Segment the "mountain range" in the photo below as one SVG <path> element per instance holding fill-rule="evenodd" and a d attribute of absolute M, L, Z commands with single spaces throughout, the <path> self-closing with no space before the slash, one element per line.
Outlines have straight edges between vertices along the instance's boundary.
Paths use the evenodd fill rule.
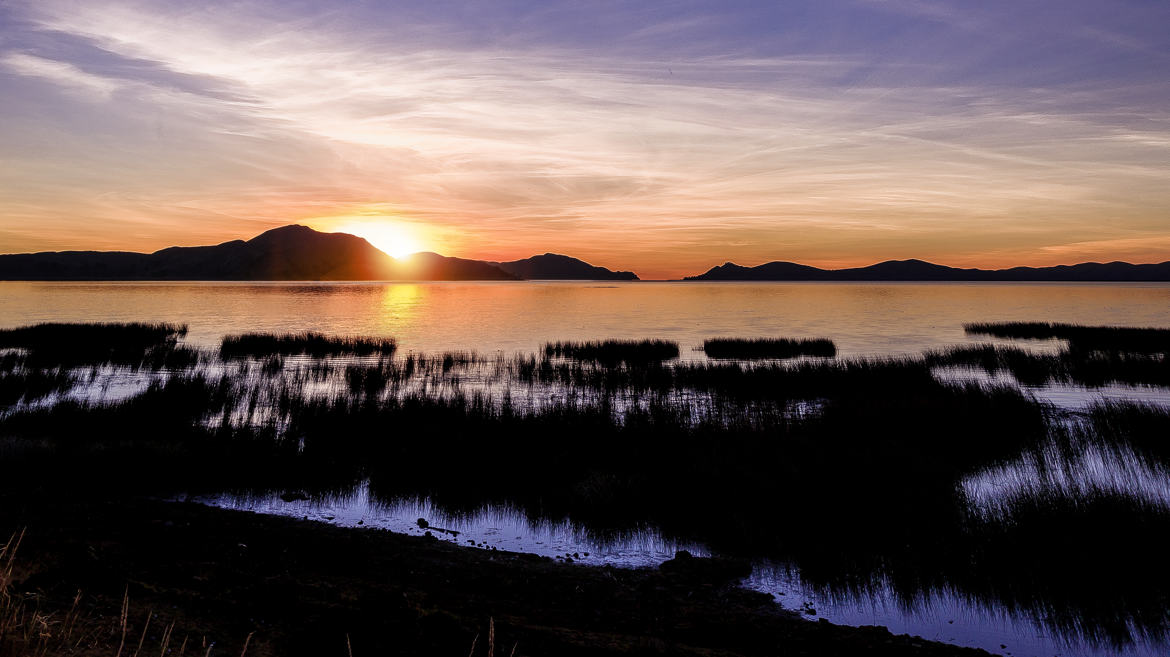
<path fill-rule="evenodd" d="M 250 240 L 235 240 L 212 246 L 172 247 L 151 253 L 76 251 L 0 255 L 0 280 L 610 280 L 639 280 L 632 271 L 614 271 L 563 255 L 547 253 L 520 260 L 501 262 L 457 258 L 426 252 L 395 259 L 360 237 L 343 233 L 323 233 L 304 226 L 292 225 L 270 230 Z M 953 268 L 913 259 L 886 261 L 865 267 L 829 270 L 780 260 L 749 268 L 729 262 L 683 280 L 696 281 L 1170 281 L 1170 261 L 1156 264 L 1086 263 L 1048 267 L 1020 267 L 993 270 Z"/>
<path fill-rule="evenodd" d="M 684 278 L 689 281 L 962 281 L 983 282 L 1006 281 L 1048 281 L 1052 282 L 1105 281 L 1111 282 L 1170 281 L 1170 261 L 1154 264 L 1132 264 L 1124 262 L 1090 263 L 1044 267 L 1019 267 L 992 270 L 954 268 L 914 259 L 886 261 L 865 267 L 828 270 L 790 262 L 776 261 L 753 267 L 745 267 L 729 262 L 713 268 L 702 274 Z"/>
<path fill-rule="evenodd" d="M 212 246 L 172 247 L 151 253 L 77 251 L 0 255 L 0 280 L 502 280 L 543 279 L 638 280 L 633 272 L 615 272 L 563 255 L 547 254 L 510 262 L 492 262 L 455 258 L 423 251 L 397 260 L 381 251 L 362 238 L 344 233 L 323 233 L 304 226 L 292 225 L 270 230 L 250 240 L 235 240 Z"/>

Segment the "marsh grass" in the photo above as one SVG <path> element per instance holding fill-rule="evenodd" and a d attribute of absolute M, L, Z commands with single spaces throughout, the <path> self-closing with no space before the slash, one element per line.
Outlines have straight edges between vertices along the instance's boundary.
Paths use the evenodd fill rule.
<path fill-rule="evenodd" d="M 997 323 L 971 323 L 963 325 L 967 334 L 980 334 L 1003 338 L 1026 339 L 1060 339 L 1067 340 L 1071 349 L 1139 352 L 1144 353 L 1170 353 L 1170 329 L 1105 326 L 1092 326 L 1073 324 L 1038 322 L 1001 322 Z"/>
<path fill-rule="evenodd" d="M 295 489 L 317 496 L 351 494 L 364 481 L 374 501 L 427 497 L 439 508 L 467 512 L 488 507 L 517 509 L 534 522 L 572 521 L 599 534 L 652 527 L 671 539 L 703 542 L 719 552 L 798 564 L 803 581 L 831 591 L 888 585 L 910 602 L 924 590 L 945 590 L 1071 621 L 1112 641 L 1126 617 L 1152 631 L 1166 624 L 1137 606 L 1165 610 L 1155 598 L 1170 589 L 1170 566 L 1150 565 L 1147 578 L 1110 592 L 1106 578 L 1090 574 L 1083 592 L 1064 584 L 1098 557 L 1121 559 L 1129 539 L 1161 540 L 1163 518 L 1148 508 L 1129 509 L 1116 500 L 1091 498 L 1080 516 L 1076 500 L 1024 500 L 1012 511 L 1017 520 L 971 518 L 956 484 L 964 477 L 1041 448 L 1066 421 L 1013 387 L 939 382 L 931 369 L 949 364 L 1009 370 L 1025 383 L 1124 377 L 1154 380 L 1164 361 L 1148 354 L 1073 350 L 1059 354 L 1036 354 L 1008 347 L 974 346 L 911 357 L 770 362 L 663 362 L 677 356 L 677 345 L 663 341 L 552 343 L 541 354 L 487 358 L 471 353 L 396 356 L 371 353 L 368 359 L 289 360 L 292 353 L 347 355 L 348 338 L 317 353 L 278 339 L 247 357 L 226 356 L 211 369 L 177 371 L 130 400 L 103 404 L 64 400 L 51 407 L 18 409 L 0 418 L 0 478 L 21 491 L 229 491 L 260 496 Z M 1101 404 L 1076 425 L 1105 443 L 1132 443 L 1163 459 L 1170 415 L 1162 408 Z M 1101 571 L 1131 577 L 1140 565 L 1120 563 Z M 1110 510 L 1143 526 L 1129 529 L 1111 519 Z M 1057 550 L 1060 570 L 1043 561 Z M 1094 531 L 1116 544 L 1099 546 Z M 1109 618 L 1105 601 L 1122 611 Z M 1153 559 L 1143 544 L 1136 558 Z M 487 380 L 498 387 L 459 384 Z"/>
<path fill-rule="evenodd" d="M 1114 383 L 1137 385 L 1170 386 L 1170 360 L 1166 356 L 1130 352 L 1065 350 L 1055 354 L 1036 353 L 1018 348 L 993 345 L 977 345 L 956 347 L 928 352 L 924 358 L 930 366 L 964 366 L 977 367 L 993 374 L 1000 371 L 1009 372 L 1024 385 L 1043 385 L 1047 383 L 1069 383 L 1091 387 L 1098 387 Z"/>
<path fill-rule="evenodd" d="M 156 614 L 148 610 L 140 626 L 132 617 L 129 587 L 123 596 L 117 614 L 103 613 L 102 605 L 78 592 L 58 605 L 42 595 L 21 593 L 16 586 L 16 556 L 25 536 L 25 529 L 12 534 L 6 544 L 0 546 L 0 657 L 47 657 L 61 655 L 107 655 L 113 657 L 136 657 L 150 655 L 185 657 L 189 642 L 185 633 L 180 644 L 175 635 L 177 620 L 161 625 L 162 633 L 148 634 Z M 245 641 L 241 657 L 246 655 L 251 633 Z"/>
<path fill-rule="evenodd" d="M 1143 455 L 1161 463 L 1170 464 L 1170 413 L 1165 408 L 1148 404 L 1131 402 L 1103 401 L 1094 405 L 1088 410 L 1085 424 L 1080 426 L 1079 437 L 1103 446 L 1126 445 Z"/>
<path fill-rule="evenodd" d="M 41 657 L 62 654 L 78 654 L 94 648 L 99 632 L 92 621 L 83 612 L 80 606 L 83 597 L 78 593 L 72 600 L 72 604 L 65 612 L 42 609 L 39 597 L 23 595 L 16 590 L 16 557 L 25 536 L 25 529 L 13 533 L 0 550 L 0 656 Z"/>
<path fill-rule="evenodd" d="M 167 353 L 175 349 L 177 341 L 186 335 L 188 326 L 166 323 L 44 323 L 0 331 L 0 349 L 19 349 L 25 351 L 24 364 L 30 367 L 72 367 L 89 365 L 112 364 L 138 367 L 145 361 L 158 362 L 167 360 Z"/>
<path fill-rule="evenodd" d="M 649 363 L 622 366 L 576 362 L 561 362 L 533 357 L 518 357 L 509 364 L 511 373 L 517 381 L 595 390 L 605 394 L 620 394 L 639 392 L 668 395 L 674 392 L 701 393 L 721 399 L 769 401 L 781 404 L 793 400 L 816 400 L 863 394 L 909 394 L 941 386 L 924 360 L 912 358 L 883 358 L 816 361 L 746 363 L 726 362 L 684 362 L 671 364 Z"/>
<path fill-rule="evenodd" d="M 294 333 L 296 334 L 251 333 L 229 336 L 223 338 L 220 349 L 220 356 L 225 359 L 260 358 L 275 356 L 310 356 L 316 358 L 335 356 L 390 356 L 397 350 L 397 344 L 392 338 L 334 337 L 314 332 Z"/>
<path fill-rule="evenodd" d="M 1170 564 L 1163 553 L 1170 538 L 1170 511 L 1146 500 L 1099 489 L 1074 495 L 1059 491 L 1041 491 L 1006 501 L 996 516 L 974 519 L 962 534 L 967 552 L 980 555 L 972 567 L 962 570 L 963 588 L 987 599 L 995 599 L 1007 609 L 1028 615 L 1060 634 L 1119 649 L 1139 639 L 1162 642 L 1169 637 L 1165 593 L 1170 580 Z"/>
<path fill-rule="evenodd" d="M 121 403 L 100 404 L 66 401 L 49 408 L 20 409 L 0 420 L 0 435 L 57 445 L 52 468 L 88 486 L 100 472 L 132 486 L 241 485 L 299 477 L 353 482 L 366 475 L 418 492 L 464 491 L 511 504 L 605 522 L 658 522 L 733 545 L 740 541 L 714 524 L 700 529 L 679 514 L 685 509 L 715 519 L 733 507 L 745 519 L 832 481 L 834 495 L 823 501 L 838 514 L 851 511 L 845 490 L 878 501 L 882 489 L 903 500 L 915 497 L 891 487 L 885 477 L 921 485 L 934 480 L 945 498 L 954 474 L 1004 456 L 1044 435 L 1042 412 L 1016 392 L 939 384 L 923 363 L 909 360 L 809 362 L 789 365 L 686 364 L 616 368 L 626 379 L 617 390 L 572 385 L 551 399 L 542 392 L 525 404 L 484 392 L 438 394 L 428 387 L 381 394 L 398 383 L 412 361 L 414 375 L 456 376 L 461 358 L 451 356 L 389 360 L 372 365 L 338 364 L 343 387 L 323 396 L 306 396 L 296 374 L 271 375 L 260 364 L 228 371 L 216 379 L 200 375 L 174 376 Z M 796 417 L 788 408 L 793 399 L 816 400 L 816 410 Z M 765 542 L 776 540 L 775 527 L 745 529 Z M 630 388 L 657 376 L 645 397 Z M 39 471 L 8 460 L 24 479 Z M 574 364 L 599 373 L 615 369 Z"/>
<path fill-rule="evenodd" d="M 671 341 L 655 339 L 645 340 L 613 340 L 591 341 L 562 341 L 547 343 L 542 347 L 545 357 L 572 359 L 580 361 L 594 361 L 606 364 L 630 364 L 657 363 L 678 358 L 680 353 L 678 343 Z"/>
<path fill-rule="evenodd" d="M 76 376 L 66 371 L 55 369 L 45 370 L 33 369 L 19 372 L 0 373 L 0 408 L 23 402 L 28 403 L 48 396 L 52 394 L 68 391 L 78 380 Z"/>
<path fill-rule="evenodd" d="M 0 349 L 0 373 L 4 373 L 11 372 L 23 365 L 25 359 L 24 355 L 15 349 Z"/>
<path fill-rule="evenodd" d="M 787 359 L 805 356 L 831 358 L 837 356 L 837 349 L 833 341 L 825 338 L 803 339 L 773 338 L 739 339 L 729 338 L 717 338 L 704 340 L 703 349 L 707 356 L 716 359 L 733 359 L 746 360 L 769 359 Z"/>

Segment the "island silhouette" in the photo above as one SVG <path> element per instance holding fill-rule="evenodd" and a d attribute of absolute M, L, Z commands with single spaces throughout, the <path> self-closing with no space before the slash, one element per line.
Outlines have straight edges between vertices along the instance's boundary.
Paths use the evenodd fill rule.
<path fill-rule="evenodd" d="M 250 240 L 235 240 L 212 246 L 171 247 L 152 253 L 77 251 L 0 255 L 0 280 L 411 280 L 438 281 L 547 279 L 638 280 L 633 272 L 614 272 L 567 256 L 547 254 L 510 262 L 492 262 L 464 259 L 423 252 L 396 259 L 379 250 L 363 238 L 345 233 L 323 233 L 298 224 L 269 230 Z"/>
<path fill-rule="evenodd" d="M 399 258 L 391 257 L 360 237 L 345 233 L 323 233 L 301 225 L 289 225 L 264 232 L 249 240 L 235 240 L 211 246 L 171 247 L 151 253 L 84 251 L 68 251 L 0 255 L 0 280 L 282 280 L 359 281 L 386 280 L 438 281 L 583 280 L 638 281 L 639 277 L 632 271 L 614 271 L 565 255 L 550 253 L 507 262 L 467 259 L 422 252 Z M 829 270 L 791 262 L 777 261 L 749 267 L 729 262 L 681 280 L 688 281 L 917 281 L 1170 282 L 1170 261 L 1153 264 L 1134 264 L 1118 261 L 1106 263 L 1091 262 L 1045 267 L 1017 267 L 1002 269 L 955 268 L 915 259 L 890 260 L 864 267 Z"/>
<path fill-rule="evenodd" d="M 684 278 L 689 281 L 956 281 L 987 282 L 999 281 L 1106 282 L 1170 281 L 1170 261 L 1154 264 L 1135 264 L 1117 261 L 1106 263 L 1087 262 L 1078 264 L 1043 267 L 1017 267 L 1001 269 L 955 268 L 915 259 L 885 261 L 865 267 L 830 270 L 789 262 L 777 261 L 748 268 L 731 262 L 713 268 L 702 274 Z"/>

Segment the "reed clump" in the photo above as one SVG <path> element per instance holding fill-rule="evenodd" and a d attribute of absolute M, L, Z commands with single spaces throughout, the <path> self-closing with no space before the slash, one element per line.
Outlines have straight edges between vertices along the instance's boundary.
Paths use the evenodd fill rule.
<path fill-rule="evenodd" d="M 716 359 L 758 360 L 767 359 L 788 359 L 803 356 L 830 358 L 837 356 L 837 348 L 832 340 L 824 338 L 801 339 L 773 338 L 740 339 L 734 338 L 713 338 L 704 341 L 703 349 L 708 357 Z"/>
<path fill-rule="evenodd" d="M 594 361 L 606 364 L 636 364 L 661 362 L 678 358 L 680 353 L 677 342 L 658 339 L 636 340 L 613 340 L 596 341 L 561 341 L 544 344 L 543 351 L 546 357 L 563 358 L 584 361 Z"/>
<path fill-rule="evenodd" d="M 46 370 L 32 369 L 23 371 L 0 374 L 0 408 L 10 406 L 22 401 L 28 403 L 48 396 L 52 394 L 65 392 L 72 388 L 78 378 L 69 372 L 56 369 Z"/>
<path fill-rule="evenodd" d="M 907 358 L 887 358 L 757 363 L 718 362 L 644 363 L 615 368 L 602 363 L 561 362 L 533 357 L 520 357 L 509 363 L 513 375 L 520 382 L 566 386 L 573 389 L 585 388 L 615 394 L 646 392 L 665 395 L 681 391 L 706 393 L 720 398 L 744 400 L 811 400 L 871 393 L 875 391 L 900 391 L 905 394 L 940 386 L 923 359 Z"/>
<path fill-rule="evenodd" d="M 138 366 L 149 358 L 165 358 L 166 352 L 175 348 L 178 341 L 186 335 L 188 326 L 168 323 L 43 323 L 0 331 L 0 349 L 20 349 L 26 352 L 25 365 L 30 367 L 75 366 L 108 364 Z"/>
<path fill-rule="evenodd" d="M 220 356 L 225 359 L 262 358 L 273 356 L 310 356 L 316 358 L 335 356 L 390 356 L 397 350 L 397 341 L 388 338 L 346 337 L 336 337 L 314 332 L 282 334 L 270 333 L 250 333 L 228 336 L 223 339 L 220 348 Z"/>
<path fill-rule="evenodd" d="M 1137 385 L 1170 385 L 1170 359 L 1163 355 L 1118 351 L 1081 350 L 1067 349 L 1054 354 L 1032 352 L 1018 348 L 995 345 L 974 345 L 927 352 L 925 357 L 927 364 L 938 367 L 953 366 L 977 367 L 993 374 L 1000 371 L 1010 372 L 1020 383 L 1027 385 L 1043 385 L 1049 383 L 1070 383 L 1090 387 L 1098 387 L 1115 383 Z"/>
<path fill-rule="evenodd" d="M 1106 326 L 1093 326 L 1074 324 L 1039 322 L 1001 322 L 997 323 L 970 323 L 963 326 L 968 334 L 990 335 L 995 337 L 1021 339 L 1066 339 L 1071 349 L 1091 350 L 1127 351 L 1149 353 L 1170 353 L 1170 329 L 1164 328 Z"/>
<path fill-rule="evenodd" d="M 1170 538 L 1170 511 L 1162 504 L 1112 491 L 1095 489 L 1078 491 L 1042 490 L 1004 501 L 994 515 L 972 519 L 959 539 L 964 551 L 978 555 L 978 559 L 961 571 L 963 588 L 982 598 L 995 600 L 1005 607 L 1028 611 L 1053 632 L 1114 648 L 1118 653 L 1141 636 L 1165 639 L 1168 631 L 1164 591 L 1170 580 L 1170 563 L 1165 558 L 1164 547 Z"/>
<path fill-rule="evenodd" d="M 1163 463 L 1170 463 L 1170 414 L 1165 407 L 1145 403 L 1117 401 L 1102 401 L 1089 408 L 1085 423 L 1079 427 L 1080 438 L 1106 446 L 1127 445 L 1139 453 Z"/>

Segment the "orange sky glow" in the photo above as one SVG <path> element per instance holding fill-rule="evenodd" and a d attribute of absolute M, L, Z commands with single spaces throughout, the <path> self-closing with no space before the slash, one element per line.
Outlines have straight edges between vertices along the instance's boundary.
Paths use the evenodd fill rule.
<path fill-rule="evenodd" d="M 145 251 L 247 238 L 290 222 L 360 235 L 395 256 L 422 250 L 469 258 L 505 261 L 553 251 L 649 278 L 678 278 L 730 260 L 747 266 L 780 259 L 833 268 L 906 258 L 983 268 L 1117 260 L 1170 261 L 1170 110 L 1165 85 L 1106 71 L 1099 82 L 1077 77 L 1084 65 L 1035 63 L 1029 70 L 993 65 L 1000 51 L 1036 40 L 991 14 L 917 15 L 918 3 L 857 4 L 892 25 L 920 28 L 917 48 L 950 54 L 955 39 L 997 42 L 933 59 L 886 42 L 818 49 L 794 41 L 784 52 L 751 48 L 750 38 L 693 39 L 702 22 L 646 24 L 602 46 L 514 34 L 476 39 L 431 17 L 374 21 L 338 10 L 294 17 L 262 2 L 198 10 L 181 3 L 43 0 L 0 7 L 0 96 L 0 253 L 81 249 Z M 717 42 L 728 46 L 689 51 L 681 44 Z M 1148 52 L 1133 60 L 1170 64 Z M 1102 36 L 1094 48 L 1121 48 Z"/>

